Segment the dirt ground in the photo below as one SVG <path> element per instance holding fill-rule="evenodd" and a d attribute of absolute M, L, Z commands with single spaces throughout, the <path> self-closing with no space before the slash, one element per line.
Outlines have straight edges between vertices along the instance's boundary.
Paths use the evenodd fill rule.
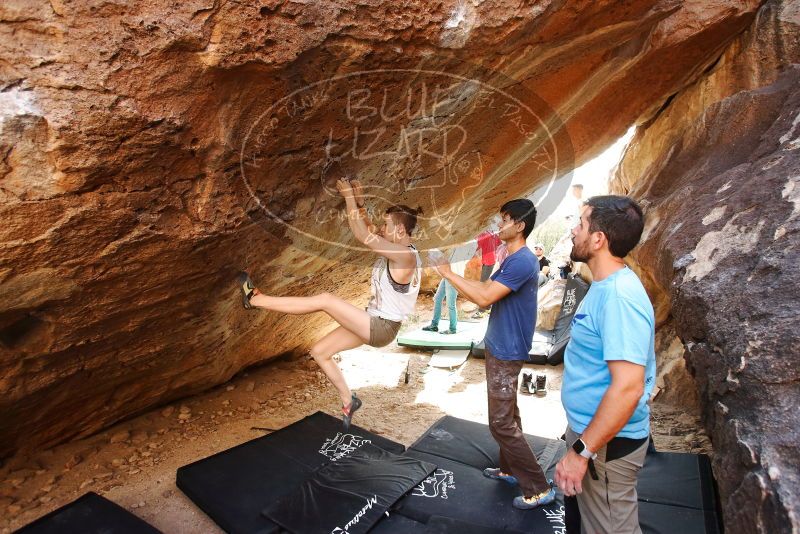
<path fill-rule="evenodd" d="M 0 470 L 0 533 L 11 532 L 90 491 L 105 496 L 166 533 L 223 532 L 174 485 L 177 468 L 278 429 L 319 410 L 339 417 L 338 397 L 313 361 L 300 360 L 278 360 L 240 374 L 234 379 L 203 394 L 155 410 L 90 437 L 49 449 L 14 456 Z M 430 353 L 391 346 L 380 349 L 366 347 L 342 353 L 341 367 L 351 386 L 365 402 L 354 418 L 354 424 L 409 446 L 440 417 L 447 414 L 483 423 L 487 421 L 484 360 L 471 358 L 456 370 L 429 368 Z M 710 443 L 696 416 L 682 408 L 653 403 L 653 433 L 658 450 L 712 453 Z M 548 377 L 548 395 L 541 397 L 519 394 L 524 430 L 529 433 L 555 438 L 562 434 L 567 422 L 560 403 L 561 367 L 525 366 Z M 430 317 L 430 298 L 421 299 L 422 311 L 415 319 Z M 408 385 L 404 381 L 407 364 L 411 373 Z"/>

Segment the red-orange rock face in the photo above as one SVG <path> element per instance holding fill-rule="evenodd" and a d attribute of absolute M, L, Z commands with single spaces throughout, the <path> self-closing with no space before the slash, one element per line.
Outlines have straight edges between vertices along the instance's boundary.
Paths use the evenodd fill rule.
<path fill-rule="evenodd" d="M 800 307 L 800 216 L 800 10 L 796 2 L 771 1 L 762 6 L 752 27 L 729 46 L 714 67 L 672 99 L 656 117 L 638 130 L 616 173 L 615 188 L 640 198 L 647 209 L 646 237 L 634 255 L 663 322 L 671 318 L 686 348 L 684 357 L 699 386 L 700 400 L 715 449 L 714 468 L 723 499 L 723 514 L 728 532 L 792 532 L 800 528 L 799 419 L 800 358 L 797 314 Z"/>
<path fill-rule="evenodd" d="M 330 323 L 324 317 L 296 318 L 242 311 L 233 282 L 237 270 L 248 267 L 264 290 L 278 295 L 332 291 L 363 305 L 369 265 L 363 253 L 351 249 L 346 224 L 336 216 L 342 205 L 331 189 L 333 179 L 345 172 L 358 173 L 374 197 L 377 216 L 389 201 L 425 207 L 421 241 L 426 246 L 476 234 L 504 200 L 530 192 L 598 153 L 632 124 L 646 120 L 708 67 L 728 42 L 750 24 L 759 3 L 658 0 L 562 2 L 413 2 L 216 3 L 209 0 L 171 3 L 54 2 L 5 2 L 0 9 L 0 322 L 0 457 L 22 446 L 46 445 L 89 433 L 148 408 L 225 381 L 240 369 L 286 351 L 307 347 Z"/>

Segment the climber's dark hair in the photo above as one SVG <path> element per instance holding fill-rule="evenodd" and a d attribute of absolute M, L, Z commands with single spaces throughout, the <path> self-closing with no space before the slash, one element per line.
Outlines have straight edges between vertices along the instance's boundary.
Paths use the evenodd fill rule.
<path fill-rule="evenodd" d="M 386 214 L 391 215 L 395 224 L 402 224 L 410 237 L 417 223 L 417 216 L 422 214 L 423 211 L 421 207 L 415 209 L 408 207 L 410 206 L 399 204 L 401 205 L 393 205 L 386 210 Z"/>
<path fill-rule="evenodd" d="M 584 204 L 592 208 L 589 219 L 589 232 L 601 232 L 605 234 L 609 244 L 609 251 L 616 257 L 623 258 L 637 245 L 643 232 L 644 222 L 642 209 L 634 200 L 626 196 L 612 195 L 590 197 Z"/>
<path fill-rule="evenodd" d="M 523 237 L 527 239 L 534 227 L 536 222 L 537 212 L 534 203 L 528 199 L 515 199 L 505 203 L 500 209 L 500 213 L 509 217 L 516 222 L 524 222 Z"/>

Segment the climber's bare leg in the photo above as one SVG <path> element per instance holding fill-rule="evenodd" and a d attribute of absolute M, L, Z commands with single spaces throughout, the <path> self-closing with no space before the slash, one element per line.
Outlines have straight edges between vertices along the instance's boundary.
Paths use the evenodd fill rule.
<path fill-rule="evenodd" d="M 342 400 L 342 405 L 347 406 L 351 400 L 351 392 L 340 369 L 333 356 L 341 351 L 358 347 L 364 344 L 364 340 L 343 327 L 339 326 L 314 344 L 310 350 L 310 354 L 337 390 Z"/>
<path fill-rule="evenodd" d="M 307 297 L 275 297 L 258 293 L 250 298 L 251 306 L 291 314 L 306 314 L 321 311 L 325 312 L 343 327 L 361 339 L 361 344 L 368 343 L 370 332 L 370 315 L 364 310 L 356 307 L 331 293 L 324 293 Z"/>

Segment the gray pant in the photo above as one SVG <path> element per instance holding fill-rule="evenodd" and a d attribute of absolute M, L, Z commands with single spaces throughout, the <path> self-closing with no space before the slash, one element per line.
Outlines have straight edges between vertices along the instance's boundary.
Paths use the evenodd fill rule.
<path fill-rule="evenodd" d="M 648 439 L 641 446 L 625 456 L 606 462 L 606 446 L 602 447 L 597 453 L 594 463 L 598 480 L 593 480 L 588 469 L 582 481 L 582 493 L 576 496 L 581 517 L 581 534 L 613 533 L 618 534 L 641 534 L 638 516 L 638 507 L 636 487 L 637 474 L 643 465 L 648 445 Z M 580 436 L 567 427 L 566 436 L 568 450 Z"/>

